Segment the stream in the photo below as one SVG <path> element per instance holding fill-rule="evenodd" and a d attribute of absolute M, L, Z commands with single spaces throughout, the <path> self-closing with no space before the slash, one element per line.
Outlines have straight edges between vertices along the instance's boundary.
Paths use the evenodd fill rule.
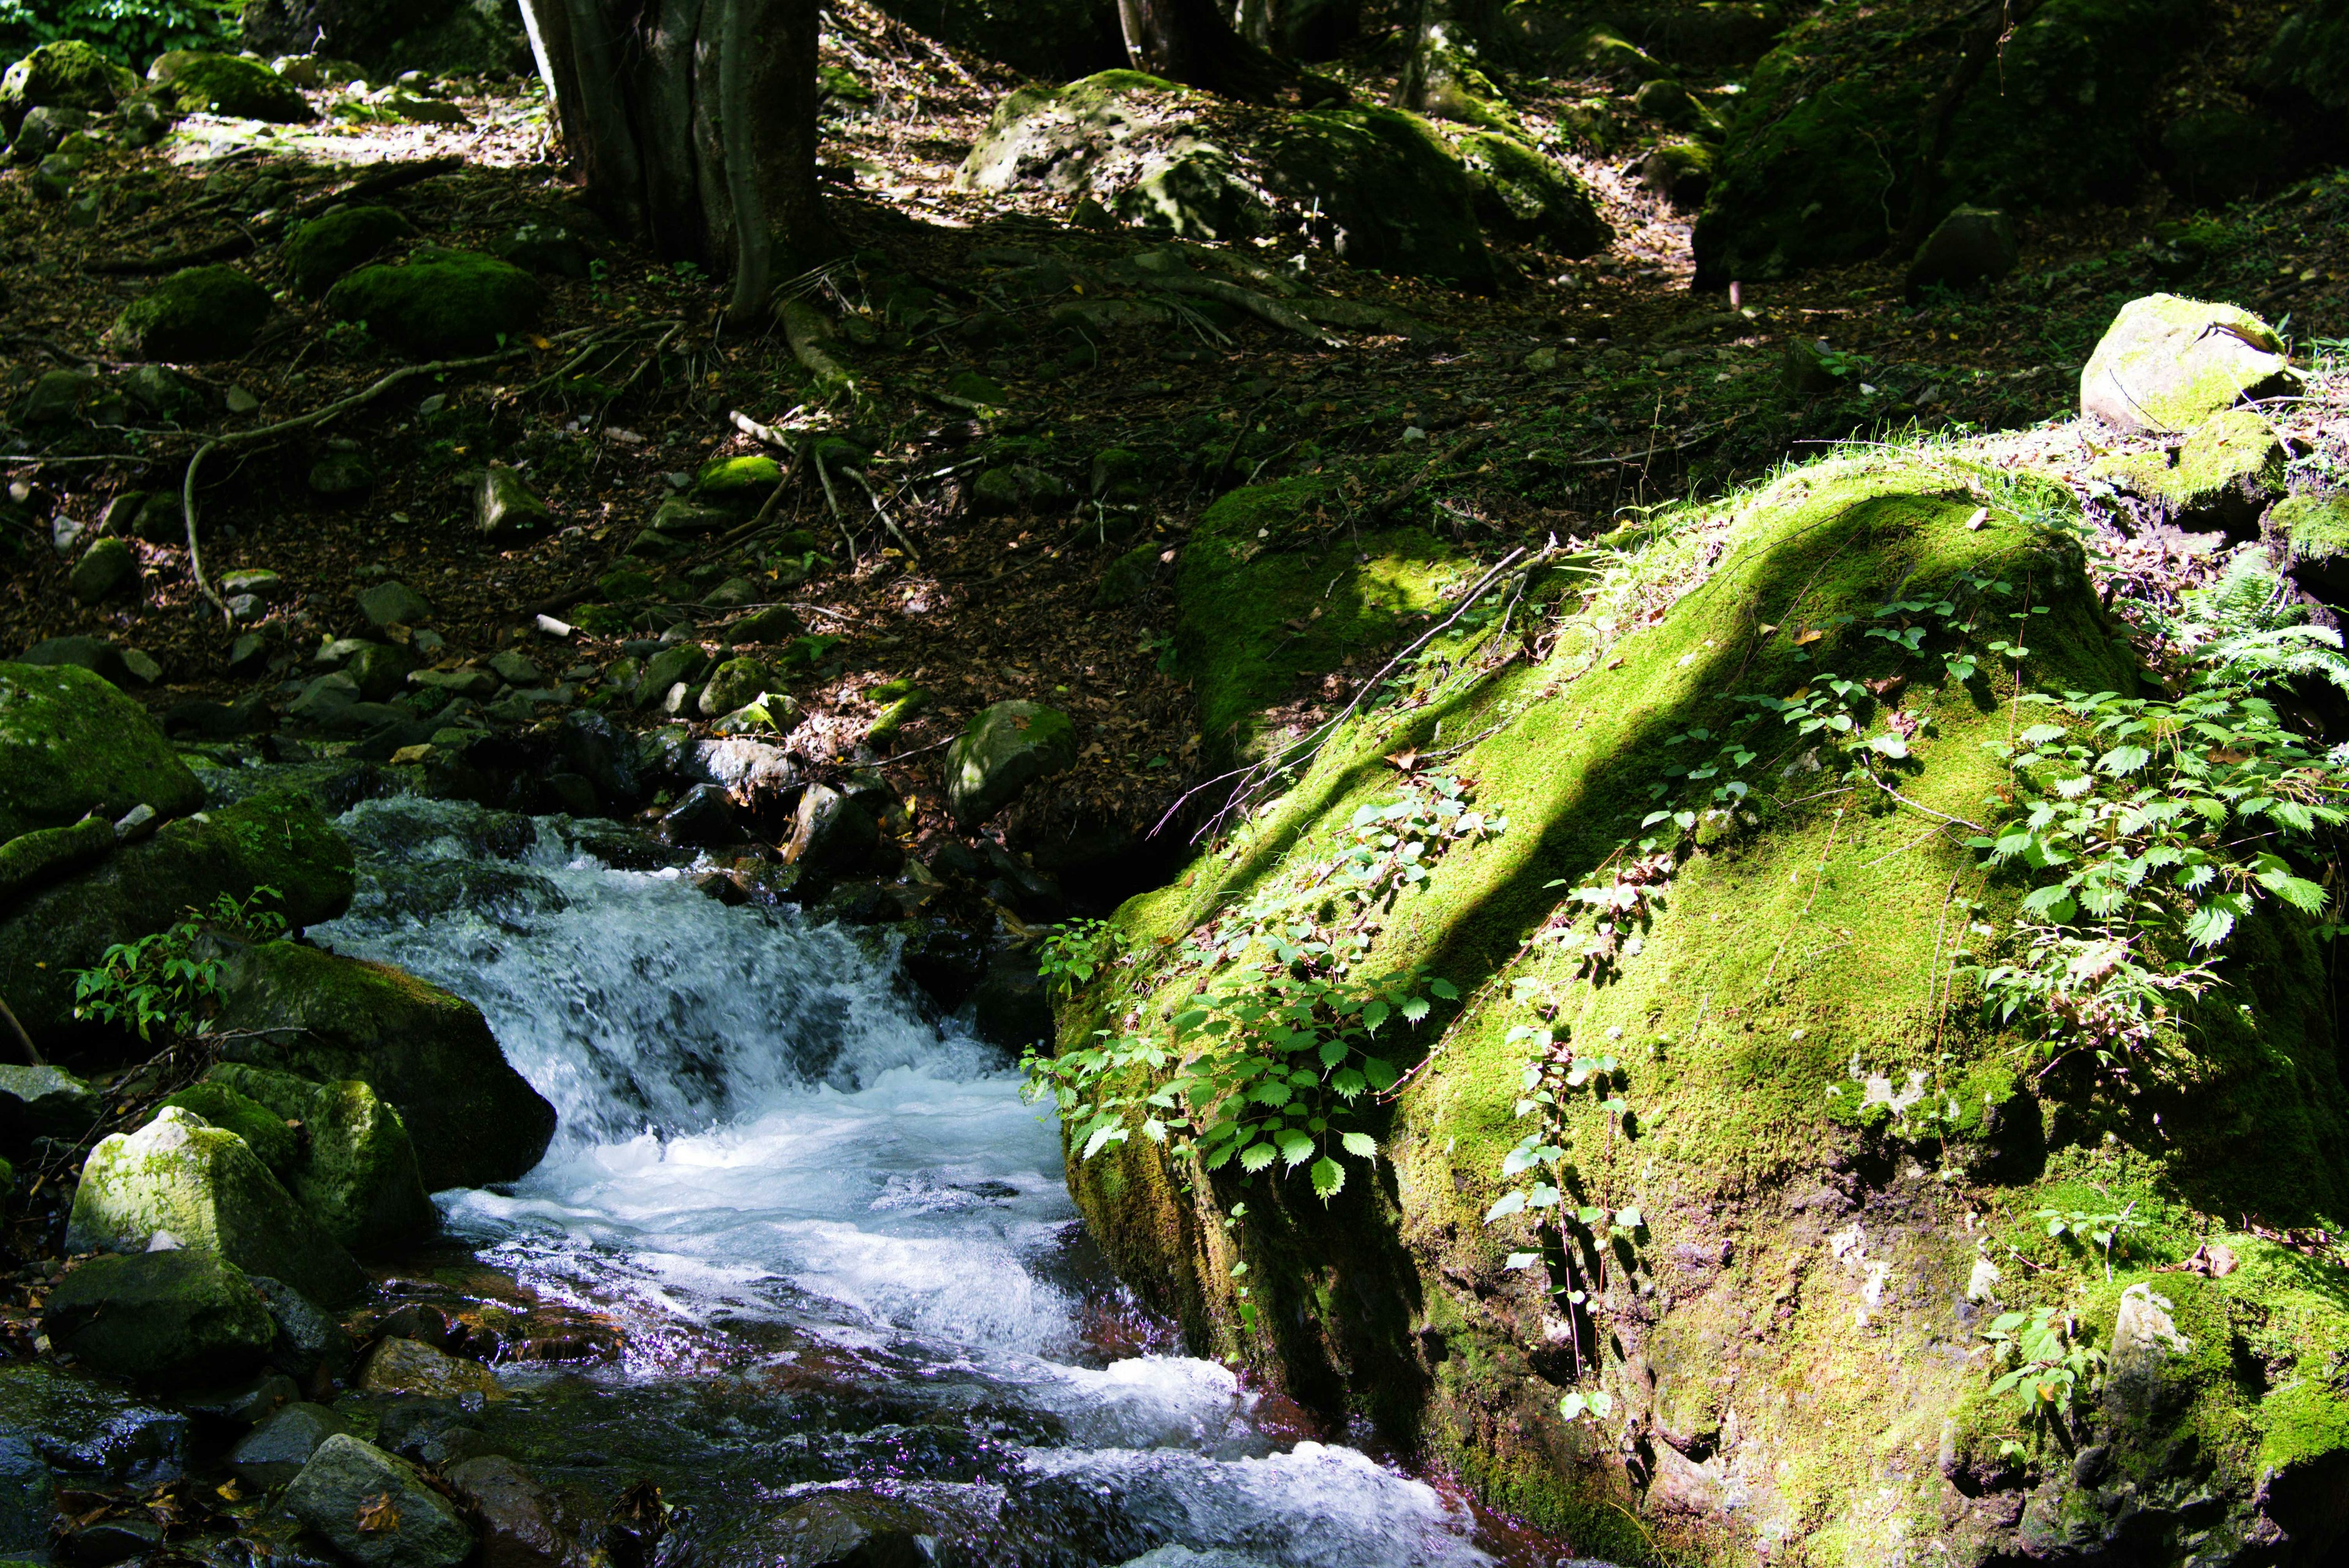
<path fill-rule="evenodd" d="M 335 951 L 398 964 L 480 1004 L 514 1065 L 559 1108 L 561 1127 L 542 1165 L 509 1189 L 440 1193 L 448 1230 L 440 1282 L 488 1280 L 612 1326 L 617 1353 L 589 1366 L 508 1363 L 480 1425 L 552 1482 L 608 1491 L 648 1477 L 675 1508 L 659 1561 L 678 1567 L 777 1562 L 777 1519 L 817 1496 L 922 1524 L 949 1561 L 1169 1568 L 1424 1568 L 1564 1562 L 1558 1552 L 1361 1449 L 1321 1439 L 1293 1406 L 1252 1393 L 1224 1366 L 1191 1356 L 1120 1288 L 1093 1251 L 1062 1182 L 1059 1133 L 997 1051 L 951 1022 L 934 1023 L 897 981 L 885 939 L 805 923 L 789 909 L 727 908 L 695 890 L 680 867 L 619 869 L 611 826 L 509 816 L 452 803 L 401 798 L 362 803 L 340 821 L 360 855 L 360 894 L 347 916 L 310 933 Z"/>

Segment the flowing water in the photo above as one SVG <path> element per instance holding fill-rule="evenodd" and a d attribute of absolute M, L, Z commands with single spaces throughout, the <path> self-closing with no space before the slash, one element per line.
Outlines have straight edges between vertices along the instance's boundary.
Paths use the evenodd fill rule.
<path fill-rule="evenodd" d="M 1479 1521 L 1458 1500 L 1350 1446 L 1312 1439 L 1278 1401 L 1257 1398 L 1223 1366 L 1182 1355 L 1095 1263 L 1062 1182 L 1059 1137 L 994 1049 L 924 1012 L 898 985 L 885 948 L 782 909 L 728 909 L 697 892 L 678 868 L 616 869 L 612 840 L 447 803 L 402 799 L 365 803 L 342 820 L 361 854 L 361 893 L 349 915 L 312 933 L 334 950 L 397 963 L 479 1003 L 515 1066 L 559 1108 L 561 1127 L 541 1167 L 511 1189 L 440 1194 L 453 1240 L 528 1293 L 618 1325 L 619 1355 L 588 1369 L 507 1368 L 507 1397 L 481 1414 L 496 1437 L 555 1480 L 607 1486 L 643 1475 L 679 1505 L 663 1562 L 772 1563 L 777 1519 L 821 1494 L 916 1516 L 957 1561 L 1208 1568 L 1375 1568 L 1556 1560 Z"/>

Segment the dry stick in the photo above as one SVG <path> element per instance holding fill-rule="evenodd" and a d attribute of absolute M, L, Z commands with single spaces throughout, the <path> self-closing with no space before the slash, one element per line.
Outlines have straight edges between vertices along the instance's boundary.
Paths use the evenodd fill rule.
<path fill-rule="evenodd" d="M 889 534 L 897 540 L 917 566 L 921 561 L 920 552 L 901 530 L 886 508 L 868 477 L 852 466 L 845 471 L 865 490 L 876 513 Z"/>
<path fill-rule="evenodd" d="M 4 999 L 0 997 L 0 1020 L 4 1020 L 24 1054 L 27 1064 L 37 1067 L 47 1064 L 28 1033 Z"/>
<path fill-rule="evenodd" d="M 1189 294 L 1216 299 L 1252 314 L 1268 323 L 1331 348 L 1347 348 L 1345 340 L 1326 333 L 1300 316 L 1263 295 L 1221 280 L 1181 274 L 1151 275 L 1150 286 L 1170 292 Z"/>
<path fill-rule="evenodd" d="M 1490 431 L 1479 430 L 1471 432 L 1429 463 L 1389 495 L 1372 504 L 1368 514 L 1372 522 L 1381 522 L 1432 479 L 1460 458 L 1475 451 L 1489 439 Z"/>

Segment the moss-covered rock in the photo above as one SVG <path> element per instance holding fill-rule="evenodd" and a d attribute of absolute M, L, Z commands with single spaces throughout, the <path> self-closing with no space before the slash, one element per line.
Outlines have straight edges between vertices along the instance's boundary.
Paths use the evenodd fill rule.
<path fill-rule="evenodd" d="M 2349 1428 L 2309 1397 L 2349 1326 L 2330 1268 L 2232 1232 L 2242 1212 L 2307 1224 L 2349 1202 L 2349 1127 L 2318 947 L 2296 922 L 2265 922 L 2226 953 L 2223 987 L 2194 1012 L 2195 1083 L 2115 1103 L 2033 1075 L 2016 1040 L 1983 1020 L 1962 972 L 1949 997 L 1952 920 L 2010 921 L 2023 888 L 1981 869 L 1966 826 L 2000 813 L 2013 667 L 1918 674 L 1868 628 L 1888 599 L 1967 593 L 1966 580 L 2035 585 L 2031 689 L 2132 691 L 2136 665 L 2066 549 L 2048 545 L 1961 456 L 1884 454 L 1814 464 L 1753 493 L 1647 524 L 1564 566 L 1553 650 L 1534 664 L 1503 659 L 1341 728 L 1292 786 L 1183 879 L 1118 911 L 1136 964 L 1061 1009 L 1064 1049 L 1105 1028 L 1158 1038 L 1227 971 L 1186 933 L 1293 918 L 1371 934 L 1358 973 L 1425 969 L 1463 998 L 1382 1046 L 1411 1074 L 1391 1108 L 1353 1115 L 1379 1151 L 1326 1205 L 1295 1175 L 1209 1173 L 1140 1137 L 1069 1160 L 1072 1192 L 1123 1276 L 1183 1323 L 1196 1353 L 1231 1357 L 1310 1406 L 1410 1437 L 1487 1500 L 1614 1561 L 1745 1561 L 1763 1538 L 1773 1560 L 1878 1562 L 1945 1532 L 1952 1562 L 2050 1560 L 2114 1528 L 2121 1511 L 2192 1515 L 2212 1539 L 2324 1537 L 2323 1480 L 2349 1463 Z M 1645 886 L 1613 875 L 1697 730 L 1717 739 L 1764 694 L 1813 693 L 1829 670 L 1888 693 L 1855 722 L 1902 740 L 1898 800 L 1867 810 L 1840 786 L 1775 719 L 1743 729 L 1773 794 L 1670 850 L 1664 893 L 1592 971 L 1578 886 Z M 1402 786 L 1385 759 L 1440 743 L 1504 833 L 1421 859 L 1426 884 L 1361 924 L 1329 895 L 1362 818 Z M 1589 1094 L 1565 1114 L 1567 1204 L 1609 1211 L 1618 1239 L 1565 1256 L 1492 1210 L 1520 1137 L 1526 1067 L 1543 1041 L 1617 1062 L 1613 1107 Z M 2077 1448 L 2030 1439 L 1976 1355 L 1986 1313 L 1968 1287 L 2007 1305 L 2070 1311 L 2089 1343 L 2151 1373 L 2083 1407 Z M 1185 546 L 1223 579 L 1265 569 L 1302 504 L 1256 493 Z M 2146 1226 L 2112 1264 L 2049 1239 L 2037 1210 L 2114 1211 L 2127 1204 Z M 2130 1290 L 2160 1293 L 2191 1352 L 2118 1350 L 2162 1343 Z M 1947 1096 L 1933 1127 L 1895 1117 L 1903 1084 Z M 2206 1241 L 2232 1249 L 2224 1278 L 2168 1272 Z M 1277 640 L 1303 617 L 1248 606 L 1245 624 Z M 1561 1416 L 1567 1390 L 1610 1397 L 1599 1417 Z M 2001 1469 L 2001 1437 L 2023 1438 L 2028 1462 Z"/>
<path fill-rule="evenodd" d="M 203 803 L 202 787 L 142 707 L 101 677 L 81 667 L 0 663 L 0 843 L 36 829 L 68 826 L 95 810 L 113 821 L 142 803 L 174 817 L 194 810 Z"/>
<path fill-rule="evenodd" d="M 2175 452 L 2166 450 L 2110 459 L 2098 465 L 2097 473 L 2158 506 L 2165 514 L 2191 525 L 2216 527 L 2244 535 L 2253 534 L 2270 498 L 2282 490 L 2289 451 L 2265 417 L 2251 410 L 2236 409 L 2216 413 L 2197 425 Z"/>
<path fill-rule="evenodd" d="M 212 1252 L 246 1272 L 282 1280 L 309 1298 L 325 1303 L 343 1302 L 357 1293 L 364 1278 L 347 1252 L 295 1201 L 240 1137 L 181 1108 L 166 1107 L 139 1131 L 103 1138 L 84 1163 L 67 1233 L 69 1251 L 144 1251 L 164 1232 L 181 1247 Z"/>
<path fill-rule="evenodd" d="M 365 1083 L 348 1079 L 322 1085 L 280 1071 L 237 1063 L 222 1063 L 182 1096 L 214 1095 L 257 1108 L 281 1127 L 295 1122 L 304 1129 L 301 1144 L 275 1171 L 302 1206 L 341 1244 L 362 1256 L 397 1251 L 433 1232 L 439 1218 L 424 1188 L 411 1141 L 400 1116 Z M 204 1115 L 202 1102 L 174 1098 Z"/>
<path fill-rule="evenodd" d="M 745 453 L 712 460 L 700 469 L 696 484 L 697 493 L 706 496 L 733 502 L 750 500 L 763 501 L 781 479 L 782 472 L 779 460 L 763 453 Z"/>
<path fill-rule="evenodd" d="M 397 969 L 290 944 L 270 944 L 247 950 L 232 961 L 224 973 L 222 1028 L 242 1033 L 221 1052 L 229 1060 L 284 1071 L 324 1084 L 359 1079 L 396 1109 L 413 1147 L 421 1179 L 430 1190 L 516 1179 L 536 1164 L 555 1130 L 555 1111 L 507 1062 L 481 1012 L 475 1006 Z"/>
<path fill-rule="evenodd" d="M 2349 493 L 2290 495 L 2272 508 L 2266 522 L 2270 537 L 2284 545 L 2293 579 L 2328 604 L 2338 606 L 2349 601 Z"/>
<path fill-rule="evenodd" d="M 341 319 L 363 322 L 371 332 L 412 356 L 440 356 L 486 352 L 530 329 L 537 321 L 545 298 L 543 286 L 528 272 L 485 255 L 461 252 L 420 253 L 402 265 L 368 265 L 344 277 L 326 293 L 326 307 Z"/>
<path fill-rule="evenodd" d="M 103 1097 L 79 1078 L 55 1066 L 13 1064 L 0 1064 L 0 1139 L 15 1145 L 36 1136 L 70 1140 L 78 1138 L 94 1126 L 104 1110 Z"/>
<path fill-rule="evenodd" d="M 43 46 L 12 65 L 0 79 L 0 127 L 13 139 L 27 111 L 41 107 L 73 109 L 94 114 L 109 113 L 123 97 L 138 89 L 137 74 L 110 61 L 93 46 L 80 39 L 64 39 Z"/>
<path fill-rule="evenodd" d="M 305 222 L 284 244 L 280 254 L 296 292 L 311 298 L 323 294 L 334 282 L 413 231 L 405 218 L 390 208 L 377 205 L 341 208 Z"/>
<path fill-rule="evenodd" d="M 323 1441 L 283 1496 L 285 1509 L 306 1528 L 331 1543 L 338 1557 L 361 1568 L 455 1568 L 474 1552 L 472 1533 L 457 1506 L 434 1490 L 414 1465 L 347 1433 L 337 1433 Z M 386 1512 L 398 1522 L 397 1529 L 383 1528 L 380 1521 Z"/>
<path fill-rule="evenodd" d="M 285 1115 L 222 1082 L 207 1080 L 180 1090 L 165 1099 L 163 1105 L 186 1110 L 216 1127 L 234 1133 L 281 1183 L 289 1187 L 300 1162 L 303 1137 L 295 1130 L 299 1114 Z"/>
<path fill-rule="evenodd" d="M 98 964 L 107 947 L 160 931 L 179 920 L 188 908 L 209 909 L 222 893 L 244 899 L 264 886 L 282 895 L 276 901 L 264 900 L 296 928 L 340 915 L 353 894 L 351 851 L 306 796 L 271 792 L 202 815 L 169 823 L 146 841 L 126 846 L 89 872 L 37 891 L 0 913 L 0 990 L 36 1041 L 57 1038 L 71 1023 L 74 971 Z"/>
<path fill-rule="evenodd" d="M 239 57 L 177 49 L 160 56 L 150 67 L 149 80 L 155 85 L 155 99 L 185 113 L 210 113 L 275 123 L 307 123 L 317 117 L 300 92 L 266 66 Z"/>
<path fill-rule="evenodd" d="M 274 1326 L 265 1303 L 243 1272 L 215 1252 L 192 1246 L 125 1255 L 106 1255 L 85 1260 L 47 1295 L 42 1324 L 51 1342 L 93 1368 L 117 1376 L 168 1383 L 229 1380 L 260 1362 L 274 1341 Z"/>
<path fill-rule="evenodd" d="M 164 280 L 124 309 L 114 326 L 112 338 L 135 357 L 191 362 L 237 358 L 249 349 L 273 308 L 268 290 L 231 265 L 216 265 L 183 270 Z"/>
<path fill-rule="evenodd" d="M 1490 287 L 1495 275 L 1475 216 L 1475 193 L 1460 159 L 1423 120 L 1398 109 L 1361 109 L 1307 111 L 1290 117 L 1266 135 L 1262 155 L 1265 183 L 1299 210 L 1319 213 L 1317 236 L 1330 251 L 1358 266 L 1408 275 L 1427 276 L 1476 288 Z"/>
<path fill-rule="evenodd" d="M 2174 433 L 2193 430 L 2212 415 L 2240 404 L 2293 394 L 2301 385 L 2279 336 L 2265 321 L 2237 306 L 2158 294 L 2130 301 L 2114 319 L 2081 374 L 2081 410 L 2123 431 Z"/>
<path fill-rule="evenodd" d="M 975 714 L 948 750 L 945 765 L 947 798 L 957 821 L 968 826 L 985 821 L 1007 806 L 1034 782 L 1066 771 L 1075 763 L 1077 750 L 1074 724 L 1064 713 L 1041 704 L 1017 701 L 996 703 Z"/>
<path fill-rule="evenodd" d="M 707 718 L 731 712 L 749 703 L 769 689 L 772 679 L 766 666 L 758 659 L 745 656 L 728 659 L 714 667 L 698 701 L 698 711 Z"/>
<path fill-rule="evenodd" d="M 1582 181 L 1512 136 L 1483 131 L 1462 138 L 1457 148 L 1475 184 L 1476 213 L 1486 233 L 1519 242 L 1537 242 L 1565 256 L 1579 258 L 1601 251 L 1610 244 L 1614 234 Z"/>

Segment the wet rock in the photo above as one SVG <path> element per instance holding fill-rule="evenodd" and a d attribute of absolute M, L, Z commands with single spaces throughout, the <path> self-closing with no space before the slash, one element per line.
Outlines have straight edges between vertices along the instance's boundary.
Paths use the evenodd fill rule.
<path fill-rule="evenodd" d="M 2183 432 L 2215 413 L 2251 401 L 2297 394 L 2302 379 L 2290 367 L 2281 337 L 2261 319 L 2232 306 L 2200 302 L 2164 294 L 2142 297 L 2123 307 L 2082 372 L 2081 410 L 2125 431 Z"/>
<path fill-rule="evenodd" d="M 394 580 L 378 584 L 360 591 L 357 596 L 357 608 L 369 624 L 379 628 L 394 625 L 414 627 L 423 624 L 431 615 L 430 607 L 421 596 L 402 583 Z"/>
<path fill-rule="evenodd" d="M 135 1379 L 171 1383 L 228 1375 L 261 1363 L 274 1332 L 265 1305 L 243 1272 L 214 1252 L 191 1246 L 87 1259 L 50 1293 L 44 1310 L 44 1329 L 54 1342 L 98 1371 Z"/>
<path fill-rule="evenodd" d="M 345 1433 L 326 1437 L 285 1492 L 285 1506 L 304 1526 L 326 1540 L 339 1555 L 362 1568 L 458 1568 L 473 1551 L 472 1535 L 455 1508 L 427 1484 L 411 1464 Z"/>
<path fill-rule="evenodd" d="M 794 815 L 792 830 L 781 851 L 786 864 L 798 868 L 803 883 L 850 874 L 866 866 L 881 844 L 880 827 L 870 810 L 827 784 L 811 784 L 802 791 Z"/>
<path fill-rule="evenodd" d="M 182 113 L 212 113 L 275 123 L 307 123 L 317 117 L 299 91 L 259 62 L 226 55 L 177 49 L 159 57 L 149 69 L 149 80 L 155 85 L 154 97 Z"/>
<path fill-rule="evenodd" d="M 481 1455 L 450 1466 L 446 1479 L 472 1507 L 481 1526 L 481 1568 L 585 1568 L 592 1558 L 581 1543 L 580 1533 L 554 1495 L 518 1463 L 503 1455 Z"/>
<path fill-rule="evenodd" d="M 288 719 L 300 723 L 324 723 L 363 699 L 360 687 L 351 675 L 338 670 L 312 680 L 287 707 Z"/>
<path fill-rule="evenodd" d="M 135 358 L 188 362 L 236 358 L 248 351 L 274 307 L 267 289 L 231 265 L 216 265 L 182 270 L 160 283 L 123 310 L 112 329 L 112 338 Z"/>
<path fill-rule="evenodd" d="M 788 1510 L 761 1532 L 761 1542 L 780 1560 L 799 1568 L 924 1568 L 935 1560 L 928 1545 L 935 1526 L 902 1504 L 858 1493 L 823 1493 Z"/>
<path fill-rule="evenodd" d="M 662 818 L 663 833 L 675 844 L 705 846 L 730 842 L 736 837 L 733 809 L 725 791 L 714 784 L 695 784 Z"/>
<path fill-rule="evenodd" d="M 318 1405 L 297 1402 L 285 1406 L 241 1439 L 229 1454 L 229 1465 L 239 1479 L 254 1488 L 274 1489 L 294 1480 L 327 1438 L 348 1432 L 345 1422 L 331 1409 Z"/>
<path fill-rule="evenodd" d="M 452 1399 L 470 1395 L 480 1397 L 502 1396 L 493 1375 L 478 1362 L 454 1356 L 418 1340 L 394 1337 L 382 1340 L 369 1355 L 357 1377 L 357 1386 L 367 1392 L 380 1395 L 409 1395 Z"/>
<path fill-rule="evenodd" d="M 140 577 L 139 561 L 128 542 L 119 538 L 100 538 L 92 544 L 74 567 L 68 582 L 76 600 L 83 606 L 92 606 L 129 590 L 135 597 Z"/>
<path fill-rule="evenodd" d="M 535 535 L 552 525 L 553 515 L 545 502 L 532 492 L 517 472 L 502 463 L 492 463 L 485 470 L 475 496 L 475 525 L 483 535 L 504 538 Z"/>
<path fill-rule="evenodd" d="M 994 704 L 977 714 L 949 748 L 945 766 L 947 802 L 957 822 L 967 828 L 995 815 L 1035 781 L 1067 771 L 1076 760 L 1075 727 L 1064 713 L 1037 703 L 1015 701 Z"/>
<path fill-rule="evenodd" d="M 166 1234 L 181 1247 L 213 1253 L 240 1269 L 285 1280 L 315 1299 L 339 1302 L 357 1293 L 363 1277 L 348 1255 L 290 1196 L 241 1138 L 182 1109 L 166 1107 L 143 1128 L 101 1140 L 84 1164 L 67 1235 L 71 1251 L 140 1251 Z"/>
<path fill-rule="evenodd" d="M 380 1446 L 420 1464 L 442 1468 L 496 1450 L 460 1399 L 408 1395 L 398 1399 L 382 1416 L 377 1438 Z"/>
<path fill-rule="evenodd" d="M 180 1478 L 188 1458 L 190 1419 L 183 1414 L 146 1406 L 113 1385 L 44 1360 L 0 1361 L 0 1553 L 39 1555 L 47 1551 L 57 1484 L 86 1486 L 95 1483 L 146 1488 Z"/>
<path fill-rule="evenodd" d="M 900 949 L 900 962 L 908 979 L 946 1013 L 957 1011 L 976 992 L 988 971 L 988 945 L 978 933 L 962 927 L 940 923 L 928 925 L 908 937 Z"/>
<path fill-rule="evenodd" d="M 994 953 L 972 999 L 974 1025 L 981 1037 L 1009 1052 L 1016 1052 L 1053 1038 L 1054 1029 L 1050 1000 L 1031 954 L 1021 950 Z"/>
<path fill-rule="evenodd" d="M 265 1371 L 248 1379 L 222 1386 L 205 1386 L 181 1395 L 174 1400 L 175 1407 L 192 1415 L 241 1428 L 249 1428 L 261 1425 L 284 1407 L 299 1400 L 300 1391 L 292 1378 L 280 1371 Z"/>
<path fill-rule="evenodd" d="M 285 1124 L 298 1123 L 305 1135 L 297 1151 L 291 1151 L 281 1177 L 295 1199 L 340 1244 L 361 1254 L 396 1251 L 436 1231 L 439 1217 L 424 1188 L 412 1145 L 402 1118 L 365 1082 L 348 1079 L 323 1084 L 243 1064 L 223 1063 L 213 1067 L 194 1091 L 231 1092 Z"/>
<path fill-rule="evenodd" d="M 336 281 L 413 230 L 396 211 L 381 206 L 346 207 L 306 221 L 287 239 L 280 251 L 297 294 L 315 299 Z"/>
<path fill-rule="evenodd" d="M 640 796 L 634 740 L 598 713 L 574 711 L 564 717 L 555 734 L 556 753 L 593 786 L 596 795 L 609 805 L 622 807 L 633 805 Z"/>
<path fill-rule="evenodd" d="M 325 297 L 327 309 L 343 320 L 365 322 L 370 332 L 413 356 L 434 358 L 492 350 L 502 337 L 517 337 L 535 324 L 543 304 L 544 289 L 531 274 L 478 253 L 421 252 L 404 265 L 370 265 L 353 272 L 334 286 Z"/>
<path fill-rule="evenodd" d="M 75 1563 L 98 1568 L 158 1551 L 163 1542 L 163 1528 L 151 1518 L 117 1515 L 67 1529 L 57 1542 L 64 1556 Z"/>
<path fill-rule="evenodd" d="M 2021 253 L 2011 220 L 2002 210 L 1961 205 L 1951 212 L 1932 232 L 1911 262 L 1906 273 L 1906 288 L 1912 298 L 1935 284 L 1959 289 L 2002 278 L 2013 272 Z"/>
<path fill-rule="evenodd" d="M 67 826 L 94 810 L 113 821 L 144 802 L 168 816 L 182 815 L 203 804 L 203 789 L 142 708 L 100 674 L 62 659 L 55 664 L 0 663 L 0 843 L 36 828 Z"/>
<path fill-rule="evenodd" d="M 297 1377 L 310 1379 L 318 1376 L 339 1376 L 355 1357 L 358 1347 L 343 1325 L 291 1286 L 271 1277 L 256 1275 L 250 1278 L 270 1313 L 274 1334 L 267 1355 L 271 1364 Z"/>

